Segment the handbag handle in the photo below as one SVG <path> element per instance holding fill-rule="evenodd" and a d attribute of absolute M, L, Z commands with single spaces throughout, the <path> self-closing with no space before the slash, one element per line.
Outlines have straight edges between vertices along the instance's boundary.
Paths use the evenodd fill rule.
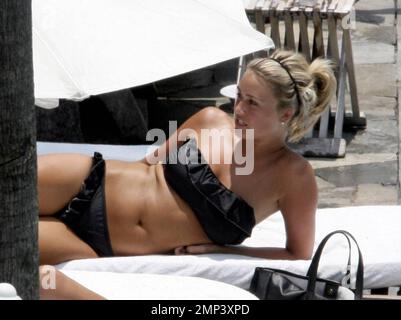
<path fill-rule="evenodd" d="M 351 245 L 349 239 L 350 238 L 353 240 L 357 247 L 359 257 L 358 262 L 356 279 L 355 298 L 360 299 L 362 298 L 363 284 L 363 276 L 364 272 L 363 267 L 363 260 L 361 252 L 357 242 L 353 236 L 349 232 L 342 230 L 337 230 L 329 234 L 322 240 L 317 249 L 314 255 L 310 266 L 307 273 L 308 280 L 307 291 L 307 299 L 313 298 L 315 290 L 316 284 L 318 267 L 322 252 L 326 243 L 333 235 L 338 234 L 343 234 L 347 238 L 349 246 L 349 251 L 351 251 Z M 350 258 L 348 263 L 350 264 Z M 349 269 L 347 266 L 347 272 Z"/>

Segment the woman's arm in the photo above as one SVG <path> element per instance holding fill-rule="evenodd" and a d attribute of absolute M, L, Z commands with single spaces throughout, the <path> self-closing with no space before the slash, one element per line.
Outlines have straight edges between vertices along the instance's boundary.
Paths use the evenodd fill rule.
<path fill-rule="evenodd" d="M 287 184 L 285 193 L 279 202 L 279 207 L 284 219 L 286 232 L 286 249 L 299 259 L 310 259 L 313 252 L 315 237 L 315 216 L 318 198 L 318 192 L 314 172 L 312 168 L 308 162 L 304 161 L 301 165 L 296 167 L 287 179 Z"/>
<path fill-rule="evenodd" d="M 180 146 L 188 135 L 198 135 L 198 144 L 200 144 L 201 130 L 210 128 L 217 129 L 228 128 L 230 123 L 232 123 L 232 119 L 223 111 L 215 107 L 206 107 L 201 110 L 190 117 L 164 142 L 153 152 L 140 161 L 147 164 L 153 164 L 157 163 L 156 159 L 163 161 L 169 152 L 171 147 L 174 149 Z"/>

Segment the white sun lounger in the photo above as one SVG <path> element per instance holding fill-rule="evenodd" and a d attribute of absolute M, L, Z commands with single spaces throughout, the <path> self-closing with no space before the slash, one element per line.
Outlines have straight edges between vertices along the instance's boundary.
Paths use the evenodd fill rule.
<path fill-rule="evenodd" d="M 351 232 L 357 240 L 362 252 L 365 266 L 364 289 L 395 287 L 401 286 L 401 206 L 361 206 L 326 209 L 318 209 L 317 214 L 315 248 L 324 236 L 333 230 L 342 229 Z M 198 277 L 226 283 L 244 289 L 248 291 L 255 267 L 272 267 L 305 274 L 311 261 L 300 260 L 296 261 L 276 260 L 269 260 L 237 255 L 219 254 L 177 256 L 169 255 L 156 255 L 73 260 L 56 266 L 64 272 L 76 271 L 107 272 L 123 274 L 145 274 Z M 43 154 L 55 152 L 74 152 L 92 155 L 95 150 L 103 153 L 104 157 L 109 159 L 136 160 L 141 159 L 148 150 L 148 146 L 118 146 L 71 144 L 57 143 L 42 143 L 38 142 L 38 154 Z M 339 235 L 329 242 L 322 257 L 319 276 L 341 281 L 344 274 L 348 256 L 347 242 Z M 255 227 L 252 234 L 243 244 L 249 246 L 285 246 L 284 222 L 280 214 L 276 213 Z M 353 250 L 353 267 L 356 267 L 357 251 Z"/>
<path fill-rule="evenodd" d="M 133 273 L 101 272 L 92 271 L 60 270 L 65 274 L 87 288 L 99 294 L 109 300 L 258 300 L 257 297 L 248 291 L 223 282 L 196 277 L 159 274 Z"/>

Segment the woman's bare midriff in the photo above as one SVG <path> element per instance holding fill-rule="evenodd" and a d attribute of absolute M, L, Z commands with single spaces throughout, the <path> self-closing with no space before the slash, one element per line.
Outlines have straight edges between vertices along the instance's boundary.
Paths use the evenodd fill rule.
<path fill-rule="evenodd" d="M 110 238 L 115 255 L 136 255 L 162 253 L 167 253 L 179 246 L 192 244 L 209 243 L 210 241 L 204 232 L 196 217 L 188 205 L 178 197 L 167 184 L 164 177 L 162 164 L 150 165 L 140 162 L 127 162 L 108 160 L 106 164 L 105 197 Z"/>

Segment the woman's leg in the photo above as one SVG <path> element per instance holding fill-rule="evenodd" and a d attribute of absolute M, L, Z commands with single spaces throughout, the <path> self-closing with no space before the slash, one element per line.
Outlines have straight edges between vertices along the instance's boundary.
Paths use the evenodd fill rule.
<path fill-rule="evenodd" d="M 43 300 L 104 300 L 105 298 L 90 290 L 80 284 L 72 279 L 68 277 L 63 273 L 59 271 L 53 266 L 44 265 L 40 267 L 39 271 L 40 277 L 40 299 Z"/>
<path fill-rule="evenodd" d="M 51 215 L 62 209 L 79 191 L 83 182 L 89 174 L 92 164 L 92 157 L 78 154 L 50 154 L 38 157 L 38 189 L 39 215 Z"/>
<path fill-rule="evenodd" d="M 38 157 L 38 185 L 39 207 L 39 242 L 40 264 L 57 264 L 66 261 L 75 259 L 94 258 L 98 257 L 94 250 L 61 221 L 49 216 L 64 208 L 67 203 L 78 193 L 84 180 L 88 177 L 93 163 L 93 158 L 88 156 L 76 154 L 52 154 Z"/>
<path fill-rule="evenodd" d="M 40 217 L 39 222 L 39 252 L 40 264 L 51 264 L 53 265 L 70 260 L 77 259 L 94 258 L 99 257 L 93 249 L 70 230 L 63 222 L 51 217 Z"/>

